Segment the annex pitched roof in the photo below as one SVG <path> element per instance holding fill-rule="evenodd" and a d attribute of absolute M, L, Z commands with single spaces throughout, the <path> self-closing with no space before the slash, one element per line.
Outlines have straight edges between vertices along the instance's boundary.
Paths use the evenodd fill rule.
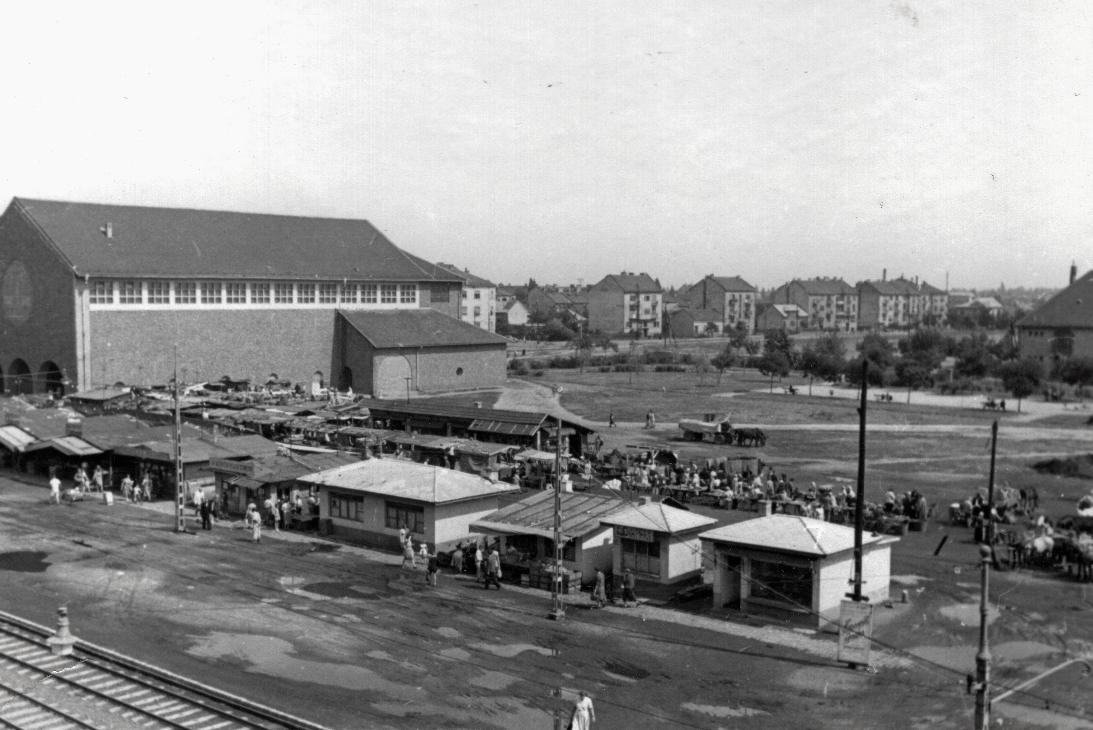
<path fill-rule="evenodd" d="M 817 279 L 799 280 L 794 281 L 801 286 L 807 294 L 819 296 L 820 295 L 828 296 L 833 295 L 855 295 L 857 291 L 843 280 L 838 278 L 815 278 Z"/>
<path fill-rule="evenodd" d="M 515 485 L 503 482 L 492 482 L 479 476 L 440 467 L 426 465 L 400 459 L 368 459 L 367 460 L 301 477 L 298 481 L 331 488 L 363 492 L 389 497 L 433 504 L 447 503 L 520 491 Z"/>
<path fill-rule="evenodd" d="M 554 501 L 554 491 L 540 491 L 530 495 L 482 518 L 471 525 L 472 530 L 494 534 L 521 534 L 541 536 L 553 539 Z M 630 504 L 615 497 L 606 497 L 565 491 L 561 495 L 561 532 L 565 540 L 581 537 L 601 528 L 600 523 L 604 518 L 628 508 Z"/>
<path fill-rule="evenodd" d="M 825 557 L 854 549 L 854 528 L 811 518 L 778 514 L 750 520 L 718 528 L 699 534 L 701 539 L 719 543 L 749 547 L 816 557 Z M 863 545 L 867 546 L 896 539 L 866 534 L 863 538 Z"/>
<path fill-rule="evenodd" d="M 439 269 L 426 270 L 398 248 L 367 220 L 342 219 L 204 210 L 81 203 L 15 198 L 9 207 L 33 224 L 77 274 L 96 276 L 185 276 L 199 278 L 313 278 L 397 281 L 459 281 L 453 274 Z"/>
<path fill-rule="evenodd" d="M 508 341 L 503 337 L 430 309 L 429 308 L 383 311 L 360 311 L 338 310 L 338 314 L 364 337 L 374 347 L 378 349 L 483 345 L 505 345 Z"/>
<path fill-rule="evenodd" d="M 664 533 L 674 534 L 696 530 L 716 524 L 718 520 L 656 502 L 651 502 L 624 510 L 601 519 L 601 523 L 606 525 L 630 527 Z"/>

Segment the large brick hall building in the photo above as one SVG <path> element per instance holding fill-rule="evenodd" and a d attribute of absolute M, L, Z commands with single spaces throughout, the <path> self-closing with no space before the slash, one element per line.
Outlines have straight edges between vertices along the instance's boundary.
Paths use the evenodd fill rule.
<path fill-rule="evenodd" d="M 228 377 L 263 382 L 269 377 L 303 383 L 319 382 L 381 396 L 405 395 L 406 391 L 433 392 L 499 385 L 505 378 L 505 339 L 458 320 L 463 282 L 459 277 L 405 254 L 367 221 L 74 203 L 15 198 L 0 218 L 0 387 L 7 392 L 68 392 L 121 382 L 138 385 L 168 382 L 173 372 L 176 344 L 180 373 L 189 383 Z"/>

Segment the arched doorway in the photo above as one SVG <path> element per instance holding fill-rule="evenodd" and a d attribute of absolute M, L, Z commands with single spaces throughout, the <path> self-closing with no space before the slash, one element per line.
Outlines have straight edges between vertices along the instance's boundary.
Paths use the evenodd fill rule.
<path fill-rule="evenodd" d="M 341 375 L 341 380 L 339 386 L 339 390 L 348 390 L 353 388 L 353 373 L 351 368 L 347 366 L 342 368 Z"/>
<path fill-rule="evenodd" d="M 53 361 L 47 361 L 41 365 L 36 383 L 39 389 L 52 394 L 56 397 L 62 397 L 65 393 L 64 375 L 58 366 Z"/>
<path fill-rule="evenodd" d="M 12 363 L 9 369 L 8 377 L 9 383 L 9 392 L 13 394 L 28 394 L 33 392 L 33 377 L 30 368 L 24 360 L 20 359 L 16 359 Z"/>

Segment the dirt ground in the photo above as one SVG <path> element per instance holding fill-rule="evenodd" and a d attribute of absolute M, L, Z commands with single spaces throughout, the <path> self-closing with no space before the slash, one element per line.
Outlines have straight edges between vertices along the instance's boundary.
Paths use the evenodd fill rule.
<path fill-rule="evenodd" d="M 549 595 L 515 587 L 486 592 L 467 578 L 442 575 L 439 588 L 426 587 L 422 572 L 400 569 L 398 557 L 296 535 L 251 544 L 242 530 L 223 525 L 209 533 L 176 536 L 167 515 L 126 505 L 46 506 L 44 489 L 0 478 L 0 608 L 49 624 L 58 604 L 68 603 L 77 635 L 336 728 L 550 728 L 554 711 L 567 709 L 579 688 L 593 694 L 599 728 L 961 728 L 969 726 L 974 703 L 963 685 L 976 653 L 980 572 L 970 530 L 935 519 L 924 533 L 909 533 L 893 546 L 891 605 L 878 606 L 872 671 L 852 671 L 835 662 L 834 638 L 776 616 L 746 616 L 697 602 L 591 611 L 586 595 L 574 596 L 565 622 L 548 621 Z M 503 390 L 444 398 L 444 402 L 567 413 L 602 422 L 611 408 L 621 425 L 602 431 L 608 448 L 644 443 L 666 443 L 687 458 L 758 456 L 801 483 L 852 483 L 856 474 L 857 435 L 852 401 L 756 393 L 763 385 L 746 376 L 717 390 L 737 395 L 687 391 L 682 378 L 642 373 L 631 387 L 624 375 L 569 372 L 511 383 Z M 987 484 L 990 415 L 976 410 L 870 404 L 866 497 L 874 501 L 888 489 L 921 491 L 941 510 Z M 991 573 L 991 644 L 996 694 L 1076 655 L 1093 652 L 1093 586 L 1061 573 L 1024 570 Z M 1093 480 L 1038 475 L 1029 465 L 1048 456 L 1093 453 L 1093 443 L 1083 424 L 1005 416 L 999 431 L 997 484 L 1038 488 L 1043 512 L 1054 519 L 1069 513 Z M 994 707 L 1005 728 L 1093 728 L 1091 680 L 1078 663 Z M 769 428 L 769 441 L 762 450 L 680 442 L 672 414 L 724 413 Z M 651 407 L 659 413 L 658 429 L 643 430 L 641 421 Z M 723 518 L 742 519 L 750 515 L 700 507 Z"/>

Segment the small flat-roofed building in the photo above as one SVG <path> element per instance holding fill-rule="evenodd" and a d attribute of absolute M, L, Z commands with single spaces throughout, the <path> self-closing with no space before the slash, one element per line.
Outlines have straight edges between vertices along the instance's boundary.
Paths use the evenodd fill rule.
<path fill-rule="evenodd" d="M 400 459 L 369 459 L 360 462 L 302 477 L 299 483 L 317 486 L 320 505 L 320 521 L 325 520 L 332 533 L 379 547 L 398 549 L 399 528 L 407 527 L 415 540 L 427 542 L 431 549 L 445 549 L 472 536 L 471 524 L 498 509 L 500 495 L 519 491 L 514 485 L 435 466 L 430 466 Z"/>
<path fill-rule="evenodd" d="M 502 559 L 512 567 L 522 565 L 529 569 L 536 562 L 554 560 L 554 492 L 549 490 L 534 493 L 474 522 L 471 526 L 474 531 L 500 538 Z M 613 529 L 600 523 L 606 517 L 628 508 L 630 504 L 617 497 L 606 497 L 565 491 L 561 496 L 561 530 L 563 541 L 563 565 L 567 570 L 581 572 L 587 581 L 596 569 L 611 570 Z"/>
<path fill-rule="evenodd" d="M 71 406 L 86 415 L 103 412 L 120 406 L 133 400 L 132 388 L 103 387 L 77 393 L 67 396 Z"/>
<path fill-rule="evenodd" d="M 812 518 L 783 515 L 772 515 L 717 528 L 699 535 L 704 544 L 710 544 L 714 557 L 713 608 L 729 607 L 748 612 L 764 609 L 791 612 L 824 629 L 836 627 L 841 603 L 849 589 L 853 573 L 854 529 Z M 898 538 L 868 535 L 863 536 L 863 595 L 874 603 L 889 598 L 891 545 Z"/>
<path fill-rule="evenodd" d="M 802 320 L 807 320 L 807 315 L 801 308 L 794 304 L 774 304 L 766 306 L 757 318 L 757 329 L 763 332 L 771 330 L 783 330 L 790 333 L 800 331 Z"/>
<path fill-rule="evenodd" d="M 701 309 L 681 308 L 671 313 L 668 318 L 672 335 L 676 337 L 703 337 L 723 334 L 724 329 L 724 316 L 719 312 L 712 309 Z"/>
<path fill-rule="evenodd" d="M 657 502 L 646 502 L 621 511 L 602 519 L 601 524 L 613 528 L 613 569 L 616 579 L 627 568 L 631 569 L 637 578 L 664 584 L 670 584 L 700 575 L 702 571 L 702 546 L 698 535 L 701 531 L 717 524 L 717 520 Z"/>

